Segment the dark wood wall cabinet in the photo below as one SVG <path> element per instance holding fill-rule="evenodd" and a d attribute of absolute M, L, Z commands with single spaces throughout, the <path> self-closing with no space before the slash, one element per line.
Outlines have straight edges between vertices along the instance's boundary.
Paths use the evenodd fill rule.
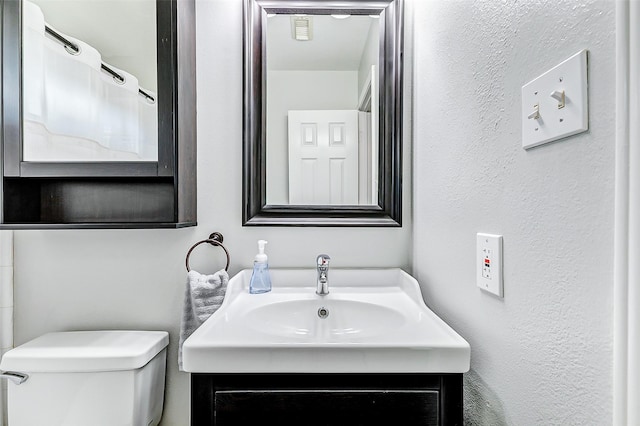
<path fill-rule="evenodd" d="M 22 86 L 30 83 L 22 78 L 21 26 L 22 0 L 0 0 L 2 11 L 2 120 L 0 200 L 0 228 L 11 229 L 100 228 L 175 228 L 196 225 L 196 87 L 195 64 L 195 0 L 156 0 L 157 25 L 158 139 L 158 161 L 136 162 L 24 162 L 22 155 L 23 118 L 22 109 Z"/>
<path fill-rule="evenodd" d="M 444 426 L 462 425 L 462 374 L 191 374 L 191 426 L 218 426 L 260 424 L 287 426 L 357 426 L 361 425 Z"/>

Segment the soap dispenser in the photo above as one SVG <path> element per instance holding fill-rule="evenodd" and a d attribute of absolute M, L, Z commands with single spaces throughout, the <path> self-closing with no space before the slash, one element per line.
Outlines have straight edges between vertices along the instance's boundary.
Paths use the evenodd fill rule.
<path fill-rule="evenodd" d="M 250 281 L 249 292 L 252 294 L 256 294 L 265 293 L 271 291 L 271 282 L 268 264 L 268 258 L 264 251 L 267 241 L 263 240 L 258 240 L 258 253 L 255 257 L 252 277 Z"/>

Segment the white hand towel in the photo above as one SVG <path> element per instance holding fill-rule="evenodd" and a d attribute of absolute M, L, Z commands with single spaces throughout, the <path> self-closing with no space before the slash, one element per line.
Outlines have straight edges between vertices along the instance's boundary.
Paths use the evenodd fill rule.
<path fill-rule="evenodd" d="M 211 275 L 204 275 L 192 270 L 188 274 L 180 332 L 178 362 L 180 371 L 183 371 L 182 364 L 182 347 L 185 340 L 203 323 L 220 307 L 223 301 L 229 279 L 227 272 L 223 269 Z"/>

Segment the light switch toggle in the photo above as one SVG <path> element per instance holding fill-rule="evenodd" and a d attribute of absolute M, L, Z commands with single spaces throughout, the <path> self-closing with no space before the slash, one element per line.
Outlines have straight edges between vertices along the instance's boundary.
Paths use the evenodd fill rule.
<path fill-rule="evenodd" d="M 560 91 L 555 90 L 557 91 L 552 92 L 550 96 L 558 101 L 557 109 L 561 109 L 565 107 L 565 92 L 564 90 Z"/>
<path fill-rule="evenodd" d="M 536 119 L 536 120 L 540 118 L 539 109 L 539 104 L 536 104 L 535 103 L 533 112 L 532 112 L 527 116 L 529 120 L 530 119 Z"/>

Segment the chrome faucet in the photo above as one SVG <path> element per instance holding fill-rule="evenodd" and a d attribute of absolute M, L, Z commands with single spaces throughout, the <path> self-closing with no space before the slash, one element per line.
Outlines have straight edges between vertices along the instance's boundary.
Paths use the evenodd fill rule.
<path fill-rule="evenodd" d="M 316 294 L 323 296 L 329 294 L 328 281 L 328 274 L 330 257 L 325 254 L 320 254 L 317 258 L 317 285 Z"/>

